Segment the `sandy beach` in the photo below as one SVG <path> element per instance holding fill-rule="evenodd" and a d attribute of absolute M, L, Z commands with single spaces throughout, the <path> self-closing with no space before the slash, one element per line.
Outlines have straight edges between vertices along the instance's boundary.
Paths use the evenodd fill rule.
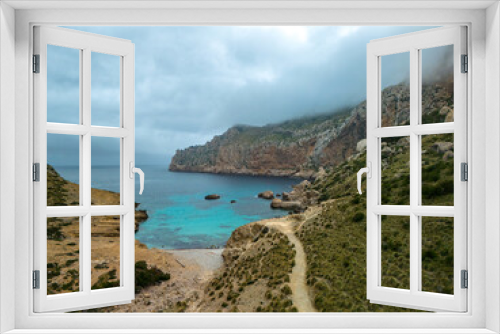
<path fill-rule="evenodd" d="M 222 255 L 223 249 L 196 249 L 174 250 L 162 250 L 154 248 L 150 249 L 136 240 L 136 262 L 143 260 L 149 264 L 157 267 L 171 275 L 170 280 L 145 288 L 135 295 L 135 299 L 129 304 L 99 309 L 100 312 L 195 312 L 204 294 L 205 283 L 212 278 L 214 273 L 223 264 Z"/>
<path fill-rule="evenodd" d="M 178 261 L 183 264 L 186 262 L 195 264 L 207 272 L 212 272 L 220 267 L 223 263 L 222 253 L 225 249 L 221 248 L 219 249 L 194 249 L 172 250 L 165 250 L 165 252 L 172 254 L 176 259 Z"/>

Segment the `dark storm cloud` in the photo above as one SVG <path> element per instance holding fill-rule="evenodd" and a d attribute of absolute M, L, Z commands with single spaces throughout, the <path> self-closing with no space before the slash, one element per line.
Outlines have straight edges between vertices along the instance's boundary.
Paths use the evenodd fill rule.
<path fill-rule="evenodd" d="M 136 145 L 137 165 L 149 163 L 168 163 L 167 156 L 171 156 L 176 149 L 203 143 L 235 124 L 263 125 L 309 114 L 329 111 L 358 103 L 366 98 L 366 45 L 371 40 L 426 29 L 430 27 L 79 27 L 75 29 L 128 39 L 135 43 L 136 57 Z M 103 125 L 113 125 L 116 121 L 116 109 L 111 101 L 117 91 L 106 87 L 106 83 L 115 84 L 112 73 L 105 72 L 114 65 L 106 63 L 93 64 L 93 71 L 99 71 L 102 83 L 93 87 L 93 104 L 102 106 L 96 119 Z M 384 85 L 395 84 L 405 79 L 401 74 L 404 62 L 393 61 L 393 69 L 384 74 Z M 70 86 L 63 66 L 54 67 L 55 74 L 48 79 L 52 86 L 63 85 Z M 64 115 L 67 99 L 61 99 L 54 108 L 53 113 Z"/>

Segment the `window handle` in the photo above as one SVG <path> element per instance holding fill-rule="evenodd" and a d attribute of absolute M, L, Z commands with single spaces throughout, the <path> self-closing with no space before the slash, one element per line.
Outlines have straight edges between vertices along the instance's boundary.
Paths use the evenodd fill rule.
<path fill-rule="evenodd" d="M 361 186 L 362 180 L 361 182 L 362 176 L 362 174 L 365 173 L 367 174 L 367 178 L 371 178 L 371 162 L 367 162 L 367 167 L 363 168 L 360 169 L 357 173 L 357 187 L 359 194 L 362 194 Z"/>
<path fill-rule="evenodd" d="M 140 189 L 139 194 L 142 195 L 144 188 L 144 181 L 145 175 L 143 171 L 139 168 L 134 167 L 134 162 L 130 162 L 129 164 L 130 178 L 133 179 L 134 179 L 134 173 L 135 173 L 139 174 L 140 180 Z"/>

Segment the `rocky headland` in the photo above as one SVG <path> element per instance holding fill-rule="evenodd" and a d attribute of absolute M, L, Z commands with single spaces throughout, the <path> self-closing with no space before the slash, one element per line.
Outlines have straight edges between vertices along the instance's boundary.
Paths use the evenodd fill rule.
<path fill-rule="evenodd" d="M 176 152 L 169 165 L 170 171 L 190 172 L 297 177 L 307 179 L 315 179 L 322 168 L 328 171 L 359 152 L 366 143 L 366 100 L 353 107 L 327 114 L 307 117 L 259 127 L 243 125 L 237 125 L 203 145 L 189 147 Z M 449 78 L 442 81 L 426 84 L 422 88 L 423 123 L 453 121 L 453 80 Z M 410 93 L 408 84 L 402 83 L 384 89 L 382 93 L 382 126 L 393 126 L 409 124 Z"/>

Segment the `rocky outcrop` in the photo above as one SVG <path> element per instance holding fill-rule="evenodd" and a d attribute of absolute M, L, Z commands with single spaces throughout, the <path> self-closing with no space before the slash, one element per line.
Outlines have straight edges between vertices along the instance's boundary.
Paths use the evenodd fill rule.
<path fill-rule="evenodd" d="M 292 212 L 299 212 L 303 210 L 304 208 L 301 202 L 299 201 L 283 201 L 279 199 L 274 199 L 272 203 L 271 204 L 271 208 L 276 209 L 280 209 Z"/>
<path fill-rule="evenodd" d="M 306 179 L 317 179 L 319 168 L 331 169 L 363 151 L 366 147 L 366 121 L 366 103 L 365 101 L 352 108 L 333 113 L 293 120 L 261 127 L 238 125 L 229 129 L 223 134 L 215 137 L 204 145 L 190 147 L 182 150 L 178 150 L 172 159 L 169 168 L 172 171 L 217 173 L 298 177 Z M 422 119 L 425 124 L 453 121 L 453 82 L 451 78 L 440 82 L 425 84 L 422 88 Z M 406 82 L 383 89 L 382 95 L 382 126 L 399 126 L 409 124 L 409 108 L 410 98 L 409 87 Z"/>
<path fill-rule="evenodd" d="M 144 222 L 149 218 L 146 210 L 137 210 L 136 208 L 135 213 L 135 231 L 136 233 L 139 229 L 139 225 Z"/>
<path fill-rule="evenodd" d="M 274 198 L 274 194 L 273 191 L 268 190 L 270 191 L 265 191 L 258 194 L 259 199 L 260 198 L 267 199 L 269 200 Z"/>
<path fill-rule="evenodd" d="M 234 230 L 227 242 L 223 252 L 222 256 L 226 265 L 230 264 L 234 260 L 238 258 L 246 248 L 263 230 L 264 226 L 258 222 L 254 222 L 241 226 Z"/>
<path fill-rule="evenodd" d="M 314 190 L 312 184 L 307 180 L 305 180 L 300 183 L 294 186 L 292 192 L 283 192 L 281 200 L 277 198 L 273 200 L 271 204 L 271 208 L 276 209 L 280 209 L 295 213 L 302 212 L 310 206 L 318 204 L 319 200 L 320 194 L 317 190 Z M 318 179 L 325 177 L 327 175 L 325 171 Z"/>

